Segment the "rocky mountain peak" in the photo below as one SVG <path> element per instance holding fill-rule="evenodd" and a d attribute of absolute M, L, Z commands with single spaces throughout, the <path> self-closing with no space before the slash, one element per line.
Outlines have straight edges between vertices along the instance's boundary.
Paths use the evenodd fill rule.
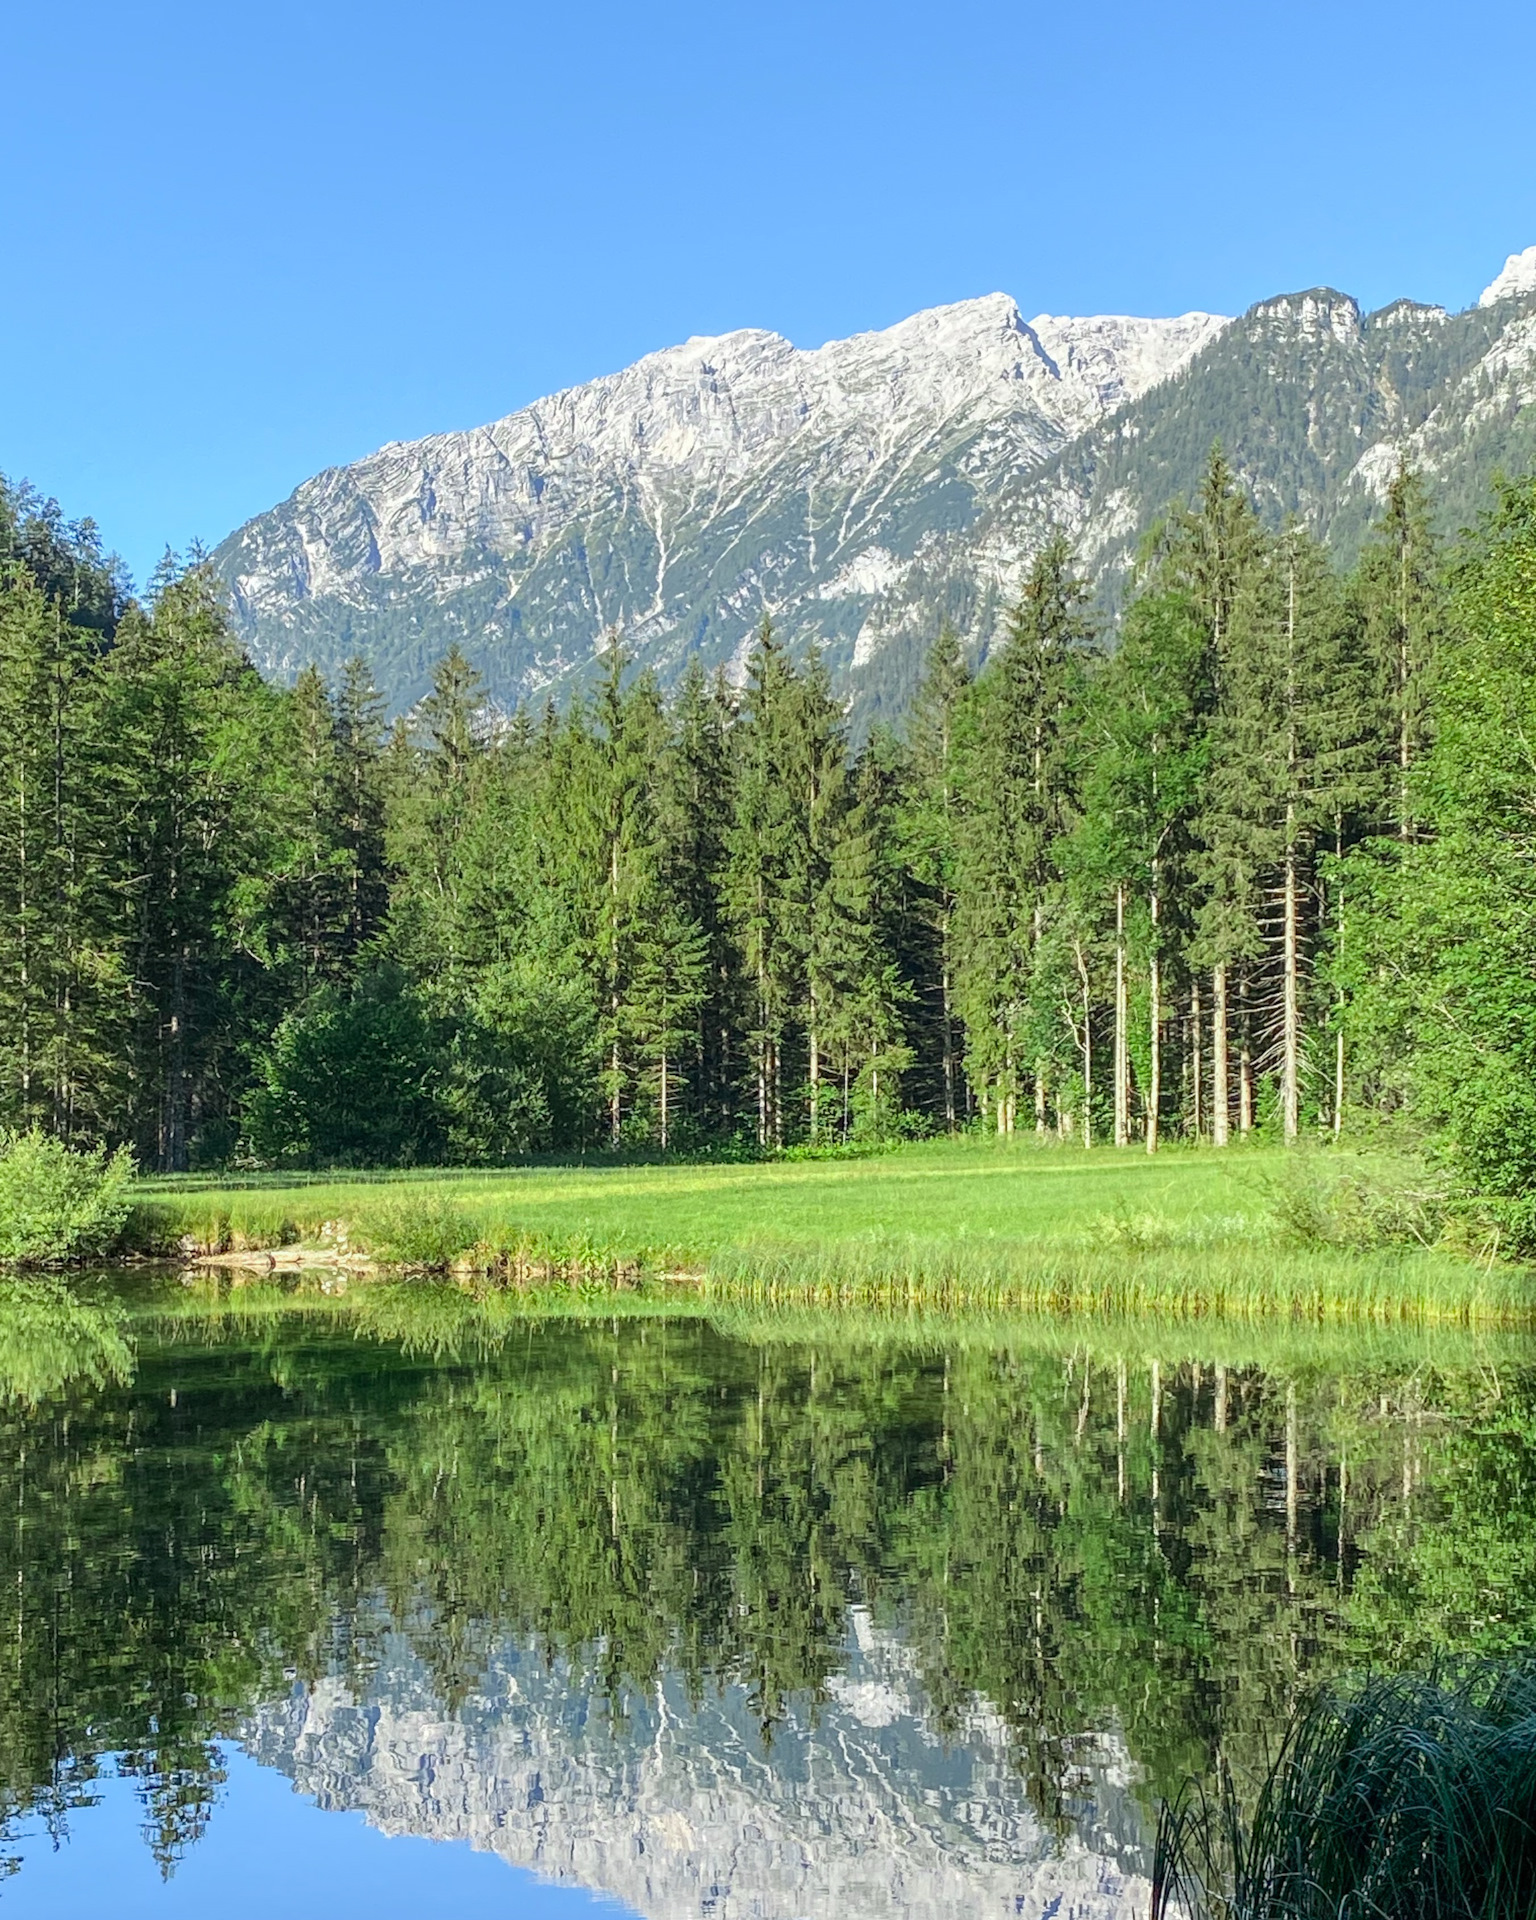
<path fill-rule="evenodd" d="M 351 466 L 326 471 L 228 538 L 215 553 L 241 637 L 265 671 L 290 676 L 310 660 L 333 673 L 350 653 L 364 651 L 397 708 L 425 692 L 432 660 L 458 641 L 504 707 L 583 683 L 608 628 L 667 685 L 691 658 L 738 675 L 765 613 L 793 648 L 819 647 L 858 727 L 901 713 L 938 624 L 950 620 L 979 655 L 997 638 L 1031 559 L 1050 528 L 1067 531 L 1110 616 L 1142 531 L 1197 484 L 1212 441 L 1220 439 L 1266 519 L 1299 513 L 1347 559 L 1375 515 L 1383 480 L 1406 455 L 1437 479 L 1451 527 L 1474 518 L 1489 474 L 1536 458 L 1536 320 L 1519 295 L 1536 292 L 1536 248 L 1512 257 L 1474 310 L 1452 315 L 1403 300 L 1365 318 L 1350 295 L 1322 286 L 1258 302 L 1237 323 L 1203 311 L 1171 317 L 1024 315 L 1003 291 L 927 309 L 889 327 L 807 348 L 756 327 L 693 338 L 475 429 L 387 447 Z"/>
<path fill-rule="evenodd" d="M 1502 270 L 1480 295 L 1478 303 L 1480 308 L 1487 308 L 1506 298 L 1522 296 L 1536 291 L 1536 245 L 1508 257 Z"/>

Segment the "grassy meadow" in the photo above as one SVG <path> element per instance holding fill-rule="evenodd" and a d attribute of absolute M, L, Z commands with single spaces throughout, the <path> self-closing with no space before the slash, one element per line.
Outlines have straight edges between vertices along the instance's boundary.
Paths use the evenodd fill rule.
<path fill-rule="evenodd" d="M 1141 1151 L 971 1139 L 918 1144 L 867 1158 L 734 1163 L 595 1164 L 297 1179 L 262 1177 L 224 1186 L 192 1181 L 142 1182 L 138 1202 L 152 1238 L 209 1251 L 302 1244 L 406 1266 L 463 1266 L 525 1278 L 607 1285 L 616 1279 L 679 1283 L 718 1299 L 775 1306 L 1041 1307 L 1084 1312 L 1293 1312 L 1341 1318 L 1520 1319 L 1530 1311 L 1536 1290 L 1527 1271 L 1443 1248 L 1406 1244 L 1356 1250 L 1328 1244 L 1323 1197 L 1344 1177 L 1383 1178 L 1393 1170 L 1363 1157 L 1264 1149 Z M 1313 1215 L 1325 1222 L 1318 1236 L 1297 1231 Z"/>

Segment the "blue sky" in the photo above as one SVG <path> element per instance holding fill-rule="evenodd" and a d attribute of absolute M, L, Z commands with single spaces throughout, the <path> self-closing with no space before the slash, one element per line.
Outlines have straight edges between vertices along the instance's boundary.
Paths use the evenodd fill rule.
<path fill-rule="evenodd" d="M 1536 231 L 1536 9 L 1499 0 L 1234 4 L 976 4 L 976 0 L 731 4 L 341 0 L 113 0 L 8 8 L 0 62 L 7 189 L 0 204 L 0 469 L 91 515 L 141 578 L 166 544 L 213 541 L 317 470 L 391 440 L 480 422 L 692 334 L 760 324 L 807 345 L 1000 287 L 1031 313 L 1235 311 L 1268 293 L 1327 281 L 1375 305 L 1402 294 L 1463 306 Z"/>
<path fill-rule="evenodd" d="M 145 1809 L 132 1782 L 108 1773 L 95 1788 L 99 1804 L 71 1814 L 66 1843 L 55 1850 L 38 1823 L 27 1823 L 14 1851 L 23 1863 L 0 1897 L 8 1920 L 250 1920 L 463 1920 L 626 1920 L 630 1910 L 574 1886 L 550 1885 L 469 1844 L 382 1833 L 354 1811 L 321 1811 L 282 1775 L 263 1769 L 232 1745 L 222 1753 L 228 1776 L 203 1837 L 187 1850 L 169 1881 L 163 1879 L 144 1839 Z"/>

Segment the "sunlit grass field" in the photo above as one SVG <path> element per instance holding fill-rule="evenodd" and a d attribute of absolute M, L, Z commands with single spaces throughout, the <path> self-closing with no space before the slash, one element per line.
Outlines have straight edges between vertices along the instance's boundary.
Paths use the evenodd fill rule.
<path fill-rule="evenodd" d="M 270 1178 L 222 1187 L 195 1181 L 145 1181 L 140 1198 L 158 1233 L 208 1249 L 330 1243 L 387 1254 L 405 1219 L 442 1238 L 442 1255 L 520 1275 L 611 1278 L 631 1269 L 686 1282 L 716 1297 L 772 1304 L 1024 1305 L 1097 1312 L 1301 1311 L 1325 1317 L 1515 1318 L 1526 1314 L 1536 1294 L 1527 1272 L 1437 1249 L 1398 1247 L 1360 1253 L 1296 1244 L 1277 1199 L 1307 1166 L 1336 1156 L 1288 1154 L 1281 1148 L 1122 1150 L 969 1139 L 918 1144 L 867 1158 L 713 1164 L 540 1166 L 487 1172 L 439 1171 L 286 1182 Z"/>

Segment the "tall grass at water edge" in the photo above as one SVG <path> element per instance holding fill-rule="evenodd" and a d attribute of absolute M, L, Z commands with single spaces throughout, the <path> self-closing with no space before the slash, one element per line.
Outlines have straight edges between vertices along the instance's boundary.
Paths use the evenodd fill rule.
<path fill-rule="evenodd" d="M 550 1168 L 232 1188 L 157 1182 L 142 1185 L 136 1225 L 141 1244 L 213 1250 L 307 1243 L 419 1269 L 461 1265 L 518 1279 L 605 1282 L 671 1275 L 702 1287 L 709 1299 L 856 1306 L 1020 1307 L 1103 1313 L 1299 1313 L 1314 1318 L 1520 1319 L 1531 1314 L 1536 1294 L 1529 1271 L 1423 1243 L 1417 1200 L 1398 1244 L 1361 1244 L 1359 1204 L 1328 1210 L 1329 1192 L 1357 1195 L 1377 1164 L 1342 1155 L 1324 1181 L 1279 1150 L 1171 1151 L 1163 1155 L 970 1142 L 931 1143 L 863 1161 Z"/>
<path fill-rule="evenodd" d="M 1536 1290 L 1526 1270 L 1486 1266 L 1430 1251 L 1306 1251 L 1259 1243 L 1190 1249 L 1052 1250 L 1023 1244 L 956 1248 L 953 1244 L 869 1239 L 810 1250 L 751 1245 L 723 1249 L 711 1262 L 703 1284 L 707 1297 L 779 1306 L 1010 1308 L 1074 1314 L 1241 1317 L 1283 1314 L 1313 1321 L 1516 1322 L 1532 1317 Z"/>
<path fill-rule="evenodd" d="M 1319 1692 L 1297 1711 L 1247 1813 L 1229 1775 L 1214 1800 L 1193 1796 L 1163 1808 L 1154 1860 L 1153 1920 L 1469 1920 L 1527 1920 L 1536 1909 L 1536 1656 L 1529 1653 L 1425 1676 L 1369 1677 L 1350 1693 Z"/>

